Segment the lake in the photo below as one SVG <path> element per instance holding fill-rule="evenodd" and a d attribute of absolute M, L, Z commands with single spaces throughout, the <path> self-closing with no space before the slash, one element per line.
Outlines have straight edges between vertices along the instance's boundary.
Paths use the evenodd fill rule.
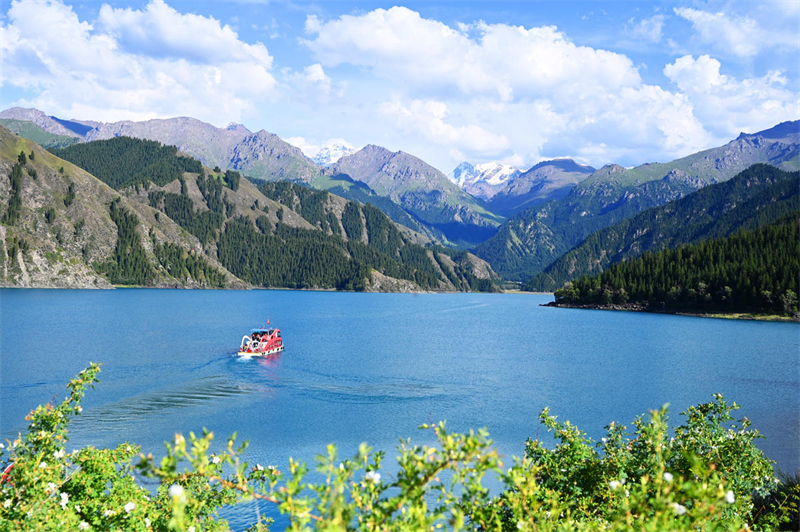
<path fill-rule="evenodd" d="M 758 444 L 782 471 L 800 469 L 800 328 L 797 324 L 708 319 L 677 316 L 540 307 L 552 297 L 529 294 L 371 294 L 273 290 L 213 291 L 125 289 L 109 291 L 0 289 L 0 438 L 12 438 L 25 427 L 24 415 L 39 404 L 65 396 L 67 381 L 92 361 L 104 364 L 100 384 L 86 395 L 84 414 L 73 425 L 67 450 L 84 445 L 111 446 L 126 440 L 143 445 L 143 451 L 159 454 L 176 431 L 201 433 L 203 426 L 215 432 L 220 446 L 233 431 L 249 442 L 247 460 L 284 467 L 290 456 L 310 462 L 332 441 L 348 456 L 363 442 L 388 451 L 387 467 L 394 464 L 392 452 L 400 437 L 411 437 L 414 443 L 430 443 L 430 435 L 416 429 L 422 423 L 446 419 L 451 430 L 488 427 L 499 451 L 509 459 L 522 454 L 527 437 L 548 438 L 536 419 L 543 406 L 598 438 L 611 420 L 629 424 L 638 415 L 670 402 L 673 426 L 682 422 L 678 412 L 719 392 L 742 405 L 740 413 L 767 437 Z M 270 359 L 239 360 L 234 356 L 242 335 L 269 320 L 281 329 L 287 351 Z M 244 507 L 224 512 L 237 529 L 254 519 L 252 508 Z"/>

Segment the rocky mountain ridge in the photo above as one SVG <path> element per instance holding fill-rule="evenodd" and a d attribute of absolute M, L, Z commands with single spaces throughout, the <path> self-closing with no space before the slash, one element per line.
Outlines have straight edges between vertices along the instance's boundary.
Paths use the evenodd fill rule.
<path fill-rule="evenodd" d="M 743 135 L 722 146 L 703 151 L 668 163 L 645 164 L 631 169 L 612 164 L 599 169 L 577 184 L 562 198 L 531 207 L 517 214 L 499 229 L 497 234 L 475 248 L 475 253 L 489 262 L 498 273 L 507 278 L 524 281 L 536 275 L 590 234 L 628 218 L 646 209 L 666 204 L 709 184 L 726 181 L 753 164 L 766 163 L 788 171 L 800 169 L 800 121 L 783 123 L 762 132 Z"/>

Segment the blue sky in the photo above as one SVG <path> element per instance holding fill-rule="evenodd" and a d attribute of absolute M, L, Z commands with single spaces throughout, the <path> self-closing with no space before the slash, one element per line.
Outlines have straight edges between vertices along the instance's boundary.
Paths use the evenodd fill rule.
<path fill-rule="evenodd" d="M 754 132 L 800 116 L 800 2 L 601 2 L 293 2 L 246 0 L 234 2 L 16 0 L 2 6 L 2 107 L 35 107 L 58 117 L 105 121 L 190 116 L 221 126 L 234 122 L 275 133 L 312 155 L 324 144 L 341 140 L 355 147 L 377 144 L 415 154 L 447 173 L 461 161 L 480 162 L 499 161 L 527 167 L 547 158 L 570 157 L 597 167 L 613 162 L 628 166 L 672 159 L 727 142 L 742 131 Z"/>

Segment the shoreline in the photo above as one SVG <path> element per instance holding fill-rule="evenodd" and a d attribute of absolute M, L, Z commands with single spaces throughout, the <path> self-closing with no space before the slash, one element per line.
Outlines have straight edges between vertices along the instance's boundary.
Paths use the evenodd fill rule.
<path fill-rule="evenodd" d="M 796 319 L 789 317 L 772 314 L 764 314 L 740 312 L 722 313 L 704 313 L 665 309 L 659 310 L 650 309 L 639 305 L 625 306 L 620 305 L 574 304 L 550 302 L 539 306 L 592 310 L 621 311 L 684 316 L 690 317 L 756 321 L 800 323 L 800 319 Z"/>

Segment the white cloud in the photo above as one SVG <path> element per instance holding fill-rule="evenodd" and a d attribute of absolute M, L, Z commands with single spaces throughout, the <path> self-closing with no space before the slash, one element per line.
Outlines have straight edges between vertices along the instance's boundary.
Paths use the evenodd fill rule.
<path fill-rule="evenodd" d="M 642 19 L 637 24 L 633 18 L 629 20 L 628 32 L 633 38 L 642 40 L 653 43 L 657 43 L 661 40 L 665 17 L 662 15 L 658 14 L 648 19 Z"/>
<path fill-rule="evenodd" d="M 721 62 L 705 54 L 697 58 L 687 55 L 664 67 L 664 74 L 684 93 L 694 109 L 695 115 L 712 131 L 720 138 L 730 138 L 743 131 L 752 132 L 769 128 L 782 121 L 800 118 L 800 106 L 797 95 L 787 88 L 787 81 L 780 71 L 771 71 L 764 76 L 740 80 L 720 73 Z"/>
<path fill-rule="evenodd" d="M 700 42 L 712 46 L 722 53 L 731 53 L 737 57 L 748 58 L 755 56 L 763 50 L 778 47 L 787 47 L 793 49 L 800 47 L 796 23 L 789 25 L 788 31 L 781 28 L 782 21 L 778 20 L 767 31 L 755 18 L 748 16 L 722 12 L 713 13 L 686 7 L 673 9 L 677 15 L 691 22 Z"/>
<path fill-rule="evenodd" d="M 415 136 L 470 160 L 510 159 L 532 163 L 544 158 L 567 154 L 582 157 L 596 165 L 620 158 L 637 161 L 646 152 L 650 157 L 669 158 L 707 147 L 711 137 L 693 114 L 692 106 L 685 97 L 642 82 L 639 72 L 627 55 L 576 45 L 554 27 L 525 28 L 500 24 L 460 24 L 456 30 L 400 6 L 388 10 L 378 9 L 363 15 L 347 15 L 325 23 L 315 16 L 307 18 L 306 31 L 316 38 L 304 41 L 323 65 L 350 64 L 368 68 L 379 79 L 389 80 L 397 93 L 378 107 L 407 137 Z M 636 26 L 650 39 L 660 38 L 664 16 L 656 15 Z"/>
<path fill-rule="evenodd" d="M 534 97 L 549 93 L 556 88 L 573 87 L 589 84 L 611 90 L 640 82 L 639 74 L 628 57 L 623 55 L 576 45 L 554 27 L 526 28 L 501 24 L 486 24 L 462 25 L 459 31 L 437 21 L 423 18 L 417 13 L 403 7 L 394 7 L 388 10 L 378 9 L 363 15 L 347 15 L 324 23 L 315 16 L 308 16 L 305 31 L 315 38 L 303 41 L 324 66 L 334 66 L 344 63 L 368 67 L 377 75 L 385 79 L 402 80 L 403 84 L 419 91 L 456 91 L 469 96 L 495 95 L 506 101 L 516 98 Z M 477 33 L 477 40 L 470 38 L 470 31 Z"/>
<path fill-rule="evenodd" d="M 271 72 L 272 58 L 262 43 L 251 45 L 240 41 L 234 31 L 213 18 L 180 14 L 160 0 L 152 0 L 143 10 L 115 9 L 104 4 L 95 23 L 80 20 L 72 8 L 57 0 L 17 0 L 12 3 L 3 27 L 4 84 L 33 89 L 38 95 L 25 103 L 62 115 L 103 120 L 138 119 L 165 116 L 187 115 L 220 124 L 233 120 L 240 121 L 244 113 L 255 110 L 254 100 L 274 96 L 276 81 Z"/>
<path fill-rule="evenodd" d="M 326 74 L 321 64 L 315 63 L 304 68 L 303 72 L 294 72 L 287 70 L 287 79 L 293 91 L 293 98 L 299 101 L 321 104 L 328 103 L 331 97 L 341 97 L 345 88 L 340 84 L 334 84 L 330 78 Z"/>
<path fill-rule="evenodd" d="M 454 125 L 447 121 L 449 111 L 445 103 L 434 100 L 416 100 L 406 103 L 397 101 L 387 102 L 380 106 L 380 112 L 394 120 L 395 124 L 407 132 L 420 134 L 425 138 L 437 144 L 473 154 L 490 153 L 497 153 L 507 149 L 509 144 L 507 138 L 503 135 L 496 135 L 474 124 Z"/>
<path fill-rule="evenodd" d="M 303 137 L 295 136 L 297 137 L 291 137 L 284 139 L 288 143 L 300 149 L 307 157 L 312 158 L 321 150 L 321 146 L 308 141 Z"/>

